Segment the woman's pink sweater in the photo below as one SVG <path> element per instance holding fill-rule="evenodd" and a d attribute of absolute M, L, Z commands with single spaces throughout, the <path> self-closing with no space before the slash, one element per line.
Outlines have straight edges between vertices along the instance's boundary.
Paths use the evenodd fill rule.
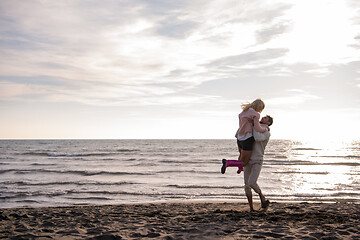
<path fill-rule="evenodd" d="M 249 108 L 248 110 L 244 111 L 241 112 L 238 117 L 239 117 L 239 129 L 237 135 L 239 136 L 243 136 L 247 134 L 248 133 L 252 133 L 253 131 L 253 127 L 254 127 L 256 131 L 262 133 L 266 131 L 267 129 L 261 126 L 259 122 L 260 120 L 260 114 L 253 109 L 254 108 Z"/>

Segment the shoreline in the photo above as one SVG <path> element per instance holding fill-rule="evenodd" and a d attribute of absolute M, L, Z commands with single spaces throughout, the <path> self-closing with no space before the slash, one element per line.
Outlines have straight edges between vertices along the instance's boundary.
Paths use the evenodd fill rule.
<path fill-rule="evenodd" d="M 263 238 L 268 239 L 277 238 L 296 239 L 300 238 L 313 239 L 358 239 L 360 235 L 360 204 L 350 203 L 273 202 L 267 211 L 249 212 L 248 204 L 243 201 L 200 201 L 175 202 L 136 203 L 109 205 L 83 205 L 56 207 L 14 208 L 0 209 L 0 237 L 4 239 L 143 239 L 224 239 Z M 254 203 L 255 210 L 259 208 L 259 202 Z"/>
<path fill-rule="evenodd" d="M 214 204 L 221 203 L 231 203 L 248 204 L 247 200 L 243 199 L 225 199 L 227 198 L 221 199 L 214 199 L 208 198 L 210 199 L 196 199 L 174 200 L 165 200 L 132 202 L 128 202 L 109 204 L 86 204 L 60 205 L 38 206 L 30 206 L 10 207 L 6 207 L 2 208 L 0 205 L 0 210 L 23 209 L 29 209 L 50 208 L 61 208 L 94 206 L 99 207 L 113 206 L 120 205 L 133 205 L 166 204 L 182 204 L 205 203 L 210 203 Z M 344 199 L 329 199 L 323 200 L 319 199 L 309 200 L 310 199 L 302 200 L 278 200 L 280 199 L 272 200 L 270 197 L 269 199 L 272 203 L 287 204 L 299 204 L 303 203 L 312 204 L 355 204 L 360 205 L 360 200 Z M 256 204 L 260 201 L 255 195 L 254 204 Z"/>

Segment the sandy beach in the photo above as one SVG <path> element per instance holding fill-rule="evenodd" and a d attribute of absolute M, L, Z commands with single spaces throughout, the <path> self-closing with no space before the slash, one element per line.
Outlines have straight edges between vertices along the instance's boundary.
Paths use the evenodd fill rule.
<path fill-rule="evenodd" d="M 360 239 L 360 204 L 324 203 L 272 203 L 267 211 L 248 212 L 247 203 L 231 202 L 194 202 L 192 203 L 126 204 L 122 205 L 92 206 L 54 207 L 0 209 L 0 235 L 2 239 L 151 239 L 270 239 Z"/>

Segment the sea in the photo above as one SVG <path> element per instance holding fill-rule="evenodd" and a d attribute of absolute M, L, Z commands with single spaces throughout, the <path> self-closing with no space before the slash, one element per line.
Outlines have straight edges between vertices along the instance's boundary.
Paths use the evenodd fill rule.
<path fill-rule="evenodd" d="M 222 159 L 238 159 L 236 140 L 166 140 L 162 140 L 0 140 L 0 208 L 40 207 L 84 205 L 97 205 L 168 202 L 205 201 L 246 201 L 244 190 L 243 173 L 236 174 L 237 168 L 228 168 L 225 174 L 221 174 Z M 258 181 L 263 193 L 270 201 L 279 202 L 283 201 L 290 202 L 345 202 L 360 203 L 360 141 L 328 143 L 311 143 L 300 141 L 271 139 L 265 151 L 263 168 Z M 259 200 L 254 193 L 255 201 Z"/>

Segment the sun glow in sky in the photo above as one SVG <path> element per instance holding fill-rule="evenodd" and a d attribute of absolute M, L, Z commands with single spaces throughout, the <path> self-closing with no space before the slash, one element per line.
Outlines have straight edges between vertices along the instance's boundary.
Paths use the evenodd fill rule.
<path fill-rule="evenodd" d="M 153 0 L 87 1 L 22 1 L 2 0 L 0 7 L 0 139 L 66 138 L 233 138 L 238 124 L 237 116 L 241 109 L 241 104 L 261 97 L 267 105 L 262 115 L 269 114 L 275 118 L 271 130 L 273 138 L 292 139 L 360 139 L 360 2 L 355 0 L 249 1 L 235 0 L 157 1 Z"/>

